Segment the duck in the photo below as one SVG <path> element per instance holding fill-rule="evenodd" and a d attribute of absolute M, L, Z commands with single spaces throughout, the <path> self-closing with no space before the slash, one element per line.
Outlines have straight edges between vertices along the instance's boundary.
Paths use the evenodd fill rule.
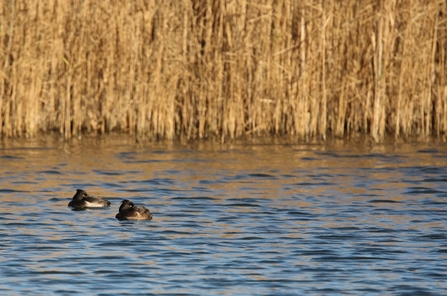
<path fill-rule="evenodd" d="M 133 202 L 127 199 L 122 201 L 120 206 L 119 209 L 119 213 L 116 214 L 116 219 L 121 220 L 151 220 L 153 215 L 151 213 L 148 209 L 142 206 L 135 206 Z"/>
<path fill-rule="evenodd" d="M 108 207 L 111 205 L 111 202 L 107 200 L 97 197 L 89 195 L 87 192 L 81 189 L 76 189 L 76 193 L 73 197 L 72 201 L 69 202 L 68 206 L 77 209 L 93 208 Z"/>

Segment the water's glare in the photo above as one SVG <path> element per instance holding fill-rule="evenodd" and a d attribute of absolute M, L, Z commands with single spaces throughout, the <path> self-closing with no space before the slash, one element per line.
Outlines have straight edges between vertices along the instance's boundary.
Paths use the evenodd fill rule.
<path fill-rule="evenodd" d="M 406 295 L 443 295 L 447 289 L 447 149 L 445 145 L 433 143 L 367 146 L 351 144 L 289 145 L 275 143 L 191 144 L 142 144 L 123 137 L 104 137 L 66 142 L 53 139 L 0 141 L 0 196 L 2 212 L 0 216 L 0 294 L 85 295 L 179 295 L 290 294 L 313 295 L 341 294 L 346 295 L 383 294 Z M 111 208 L 74 211 L 66 206 L 78 187 L 112 202 Z M 118 221 L 114 217 L 123 198 L 150 209 L 154 216 L 152 221 Z"/>

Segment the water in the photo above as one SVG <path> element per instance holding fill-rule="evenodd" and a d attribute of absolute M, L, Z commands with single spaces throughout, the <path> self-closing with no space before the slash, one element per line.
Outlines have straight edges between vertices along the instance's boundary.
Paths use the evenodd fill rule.
<path fill-rule="evenodd" d="M 443 295 L 447 289 L 447 147 L 436 143 L 366 146 L 353 144 L 289 145 L 276 143 L 190 144 L 136 144 L 130 139 L 122 137 L 103 137 L 66 142 L 51 138 L 0 142 L 0 196 L 2 212 L 0 216 L 0 295 L 38 294 L 43 295 L 233 295 L 237 294 L 268 295 Z M 111 208 L 73 211 L 67 205 L 77 188 L 82 188 L 91 194 L 108 198 L 113 203 Z M 121 222 L 114 218 L 122 198 L 150 208 L 154 215 L 153 221 Z"/>

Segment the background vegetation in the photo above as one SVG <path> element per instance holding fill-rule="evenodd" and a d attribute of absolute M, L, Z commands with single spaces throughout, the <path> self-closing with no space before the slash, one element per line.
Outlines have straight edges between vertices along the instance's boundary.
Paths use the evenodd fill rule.
<path fill-rule="evenodd" d="M 255 134 L 291 135 L 300 138 L 324 138 L 330 134 L 340 137 L 357 133 L 370 135 L 377 142 L 388 134 L 395 136 L 444 137 L 447 130 L 447 91 L 446 70 L 447 32 L 447 1 L 347 0 L 232 0 L 102 0 L 50 0 L 44 1 L 0 0 L 0 120 L 2 137 L 32 136 L 40 132 L 58 131 L 67 138 L 84 133 L 127 132 L 150 138 L 199 138 L 214 137 L 222 139 Z"/>

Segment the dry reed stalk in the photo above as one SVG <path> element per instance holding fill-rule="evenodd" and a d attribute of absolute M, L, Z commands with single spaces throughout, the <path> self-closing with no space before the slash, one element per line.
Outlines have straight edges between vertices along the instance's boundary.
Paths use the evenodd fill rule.
<path fill-rule="evenodd" d="M 396 104 L 395 125 L 394 130 L 395 139 L 397 140 L 400 134 L 401 126 L 400 128 L 402 113 L 403 113 L 401 109 L 403 105 L 402 102 L 404 100 L 403 96 L 404 90 L 405 92 L 404 85 L 404 81 L 407 73 L 404 71 L 408 68 L 407 63 L 409 62 L 405 59 L 399 60 L 399 65 L 400 71 L 398 71 L 399 79 L 398 89 L 397 92 L 398 92 L 396 100 L 397 100 Z M 400 42 L 402 57 L 405 57 L 407 53 L 407 38 L 403 38 Z M 403 36 L 407 36 L 409 34 L 405 31 L 409 28 L 407 27 L 402 31 Z M 409 15 L 411 19 L 411 14 L 409 14 Z"/>
<path fill-rule="evenodd" d="M 374 53 L 373 62 L 374 66 L 373 70 L 374 84 L 374 88 L 373 119 L 371 127 L 371 136 L 375 142 L 379 142 L 381 133 L 379 124 L 380 120 L 382 104 L 382 97 L 383 69 L 382 65 L 383 51 L 383 22 L 384 14 L 383 9 L 384 8 L 380 7 L 377 13 L 375 23 L 375 27 L 374 36 L 372 41 L 373 43 Z M 383 1 L 379 1 L 381 5 Z"/>
<path fill-rule="evenodd" d="M 326 42 L 327 38 L 326 29 L 332 18 L 332 13 L 327 14 L 324 6 L 325 2 L 324 0 L 321 0 L 320 5 L 321 14 L 322 14 L 320 27 L 321 29 L 321 42 L 320 46 L 321 58 L 321 68 L 320 72 L 321 78 L 321 99 L 319 109 L 321 110 L 318 115 L 318 127 L 317 132 L 318 136 L 324 140 L 326 139 L 327 121 L 327 95 L 326 78 L 327 70 L 326 65 L 327 61 L 326 56 L 326 49 L 327 47 Z M 331 7 L 330 11 L 333 11 L 333 7 Z M 331 2 L 331 6 L 333 6 L 333 2 Z"/>
<path fill-rule="evenodd" d="M 436 87 L 436 98 L 437 98 L 435 107 L 436 117 L 436 136 L 440 136 L 441 134 L 445 134 L 447 130 L 447 95 L 446 74 L 445 67 L 441 66 L 446 64 L 446 47 L 438 49 L 436 53 L 436 59 L 440 62 L 435 63 Z M 437 33 L 435 40 L 439 42 L 438 40 L 447 40 L 447 31 L 445 27 L 445 21 L 439 18 L 439 14 L 437 14 L 437 25 L 441 28 L 438 28 Z M 439 11 L 447 12 L 447 3 L 445 2 L 440 3 Z M 444 22 L 444 26 L 440 26 L 441 22 Z"/>

